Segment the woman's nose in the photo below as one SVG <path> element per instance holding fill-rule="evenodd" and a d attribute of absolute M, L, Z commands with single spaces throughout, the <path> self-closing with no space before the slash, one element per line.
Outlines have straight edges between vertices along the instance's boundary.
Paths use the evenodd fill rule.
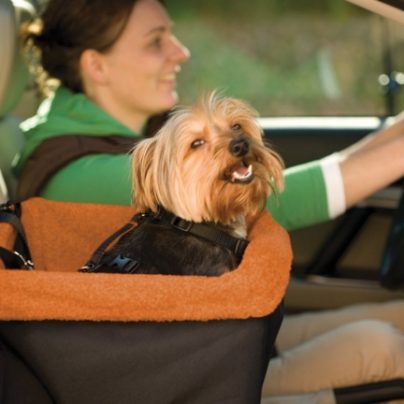
<path fill-rule="evenodd" d="M 183 63 L 187 61 L 190 57 L 190 52 L 187 47 L 186 47 L 173 35 L 171 40 L 172 42 L 172 51 L 170 55 L 172 59 L 173 60 L 177 63 Z"/>

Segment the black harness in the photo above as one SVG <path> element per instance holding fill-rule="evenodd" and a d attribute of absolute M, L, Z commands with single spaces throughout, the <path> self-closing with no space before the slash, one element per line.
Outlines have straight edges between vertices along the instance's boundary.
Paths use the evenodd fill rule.
<path fill-rule="evenodd" d="M 105 268 L 106 264 L 111 270 L 111 272 L 126 273 L 136 273 L 141 263 L 134 259 L 121 255 L 115 257 L 107 263 L 100 263 L 108 246 L 119 237 L 131 231 L 135 231 L 140 226 L 145 223 L 152 224 L 158 226 L 171 227 L 179 231 L 187 233 L 214 243 L 229 250 L 230 250 L 240 261 L 248 244 L 247 240 L 232 236 L 225 231 L 220 229 L 212 222 L 207 222 L 197 223 L 188 221 L 165 210 L 160 207 L 157 212 L 148 211 L 137 214 L 126 224 L 101 243 L 85 266 L 80 269 L 81 272 L 97 272 L 101 266 Z"/>

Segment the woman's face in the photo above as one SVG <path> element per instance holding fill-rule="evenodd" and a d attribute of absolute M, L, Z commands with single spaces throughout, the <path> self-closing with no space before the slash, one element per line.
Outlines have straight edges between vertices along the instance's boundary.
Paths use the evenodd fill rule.
<path fill-rule="evenodd" d="M 156 0 L 139 0 L 132 11 L 127 24 L 122 34 L 110 50 L 102 55 L 107 76 L 108 96 L 121 110 L 123 114 L 127 113 L 142 116 L 147 119 L 151 115 L 171 108 L 177 103 L 176 76 L 180 69 L 180 65 L 189 58 L 189 51 L 178 40 L 171 31 L 172 23 L 162 5 Z"/>

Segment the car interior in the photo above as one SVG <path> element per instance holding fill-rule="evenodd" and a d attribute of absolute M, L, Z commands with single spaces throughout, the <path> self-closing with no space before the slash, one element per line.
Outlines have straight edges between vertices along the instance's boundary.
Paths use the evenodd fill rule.
<path fill-rule="evenodd" d="M 335 308 L 361 302 L 380 302 L 404 298 L 404 179 L 389 186 L 346 212 L 335 220 L 308 228 L 291 232 L 294 255 L 292 276 L 285 299 L 286 310 L 291 313 Z M 19 33 L 22 26 L 36 17 L 41 2 L 32 0 L 0 0 L 0 52 L 2 59 L 0 66 L 0 203 L 15 198 L 16 181 L 12 173 L 12 161 L 24 142 L 19 123 L 36 111 L 38 99 L 25 61 L 22 54 L 22 45 Z M 284 158 L 287 167 L 322 157 L 344 148 L 385 124 L 389 116 L 321 116 L 315 117 L 289 116 L 285 117 L 261 117 L 260 121 L 265 135 Z M 333 390 L 337 403 L 359 403 L 386 402 L 390 400 L 404 399 L 404 378 L 357 386 L 348 386 Z"/>

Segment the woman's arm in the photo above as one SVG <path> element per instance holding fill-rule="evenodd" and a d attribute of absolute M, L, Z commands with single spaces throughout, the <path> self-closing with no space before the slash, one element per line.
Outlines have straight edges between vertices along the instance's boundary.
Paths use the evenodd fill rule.
<path fill-rule="evenodd" d="M 279 223 L 289 230 L 293 230 L 313 225 L 337 216 L 363 199 L 393 182 L 404 176 L 404 112 L 393 120 L 392 124 L 378 131 L 367 136 L 346 149 L 320 160 L 306 164 L 299 165 L 285 170 L 285 191 L 281 193 L 278 199 L 271 197 L 268 202 L 267 207 Z"/>
<path fill-rule="evenodd" d="M 285 179 L 284 191 L 278 195 L 271 195 L 266 206 L 273 216 L 275 220 L 287 229 L 292 230 L 309 226 L 330 219 L 330 214 L 328 206 L 327 193 L 322 164 L 322 161 L 315 161 L 289 168 L 284 171 L 284 181 Z"/>
<path fill-rule="evenodd" d="M 382 188 L 397 180 L 404 175 L 404 115 L 402 112 L 389 126 L 369 135 L 358 142 L 339 153 L 341 159 L 340 164 L 341 173 L 343 180 L 347 207 L 351 207 L 361 200 L 367 197 Z"/>

